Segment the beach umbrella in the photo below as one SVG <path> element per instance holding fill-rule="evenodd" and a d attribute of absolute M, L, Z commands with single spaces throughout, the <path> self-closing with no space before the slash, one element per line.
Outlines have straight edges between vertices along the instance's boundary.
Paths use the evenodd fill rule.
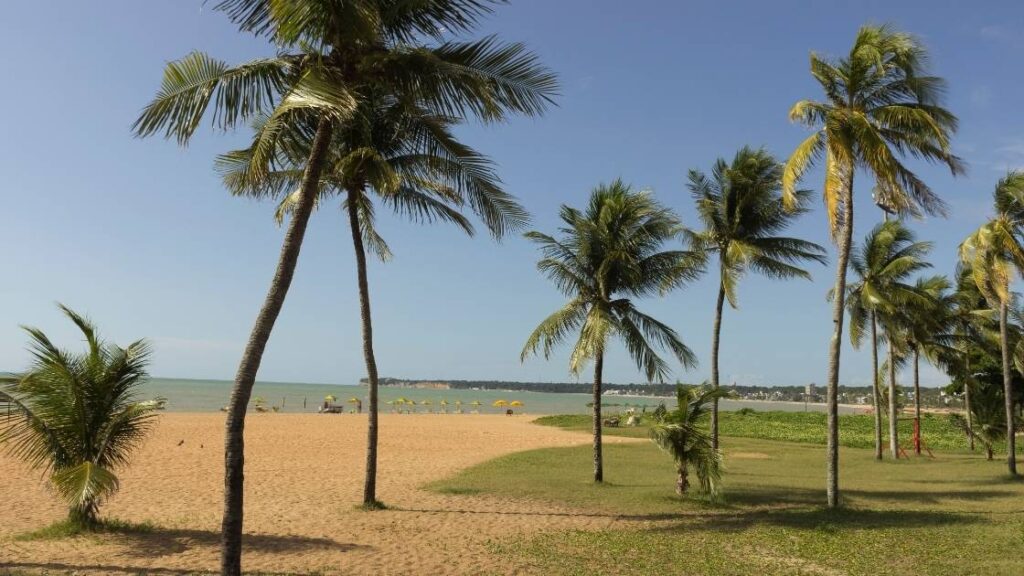
<path fill-rule="evenodd" d="M 520 401 L 516 400 L 509 403 L 509 406 L 516 407 L 522 407 L 524 404 Z"/>
<path fill-rule="evenodd" d="M 356 406 L 357 412 L 361 412 L 362 403 L 361 399 L 358 398 L 353 396 L 348 399 L 347 402 L 351 404 L 355 404 Z"/>
<path fill-rule="evenodd" d="M 332 394 L 330 394 L 325 396 L 324 400 L 326 401 L 324 402 L 332 403 L 336 401 L 337 397 Z"/>
<path fill-rule="evenodd" d="M 503 399 L 499 399 L 499 400 L 494 401 L 492 405 L 494 407 L 505 407 L 509 405 L 508 401 L 507 401 Z"/>
<path fill-rule="evenodd" d="M 449 403 L 446 399 L 442 399 L 439 403 L 445 413 L 447 413 L 447 407 Z"/>

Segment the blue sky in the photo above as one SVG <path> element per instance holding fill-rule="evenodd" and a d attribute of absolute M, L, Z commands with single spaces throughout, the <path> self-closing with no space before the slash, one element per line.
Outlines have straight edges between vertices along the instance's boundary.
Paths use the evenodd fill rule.
<path fill-rule="evenodd" d="M 262 41 L 235 32 L 226 18 L 198 0 L 118 1 L 95 5 L 80 2 L 10 3 L 0 23 L 0 75 L 7 80 L 0 101 L 5 114 L 0 146 L 2 210 L 0 253 L 6 278 L 0 285 L 0 369 L 20 369 L 27 361 L 20 323 L 40 326 L 60 342 L 75 346 L 74 335 L 52 306 L 58 300 L 91 315 L 116 342 L 147 336 L 157 347 L 152 372 L 158 376 L 231 378 L 272 272 L 283 232 L 272 223 L 272 206 L 229 197 L 212 171 L 212 156 L 239 144 L 243 136 L 202 131 L 186 150 L 164 140 L 134 140 L 128 126 L 158 87 L 164 64 L 197 48 L 234 63 L 271 52 Z M 560 75 L 564 93 L 547 117 L 488 127 L 466 126 L 460 135 L 497 161 L 504 181 L 534 215 L 533 228 L 551 231 L 560 203 L 582 204 L 593 185 L 619 177 L 653 192 L 691 224 L 696 223 L 683 180 L 688 168 L 701 168 L 747 144 L 766 147 L 783 159 L 806 133 L 785 118 L 793 101 L 821 95 L 807 71 L 808 53 L 843 54 L 861 23 L 890 22 L 923 38 L 932 51 L 934 71 L 949 81 L 948 105 L 962 120 L 954 147 L 970 164 L 969 176 L 955 180 L 939 168 L 914 165 L 951 207 L 950 217 L 912 223 L 922 238 L 935 241 L 933 262 L 940 273 L 953 271 L 956 244 L 989 213 L 991 187 L 1007 169 L 1024 165 L 1024 80 L 1015 73 L 1024 51 L 1024 11 L 1017 2 L 786 2 L 639 2 L 518 0 L 498 11 L 479 31 L 527 43 Z M 384 217 L 381 225 L 397 258 L 370 268 L 378 362 L 383 376 L 568 381 L 566 354 L 519 363 L 519 348 L 536 323 L 562 303 L 562 296 L 535 271 L 536 249 L 517 236 L 498 244 L 485 237 L 467 239 L 454 230 L 414 225 Z M 314 216 L 291 292 L 264 358 L 261 380 L 352 383 L 363 374 L 353 258 L 343 214 L 332 205 Z M 830 323 L 825 295 L 833 274 L 832 264 L 814 269 L 815 281 L 773 282 L 751 276 L 740 286 L 740 309 L 726 311 L 721 361 L 723 378 L 745 384 L 798 384 L 824 381 Z M 684 290 L 640 305 L 676 328 L 703 360 L 708 354 L 715 286 L 709 277 Z M 870 202 L 870 182 L 860 178 L 855 236 L 860 239 L 881 216 Z M 843 383 L 864 384 L 870 378 L 869 355 L 844 349 Z M 793 226 L 792 233 L 827 245 L 826 219 L 816 201 L 815 210 Z M 606 362 L 606 378 L 617 383 L 642 380 L 630 361 L 619 351 Z M 675 373 L 686 382 L 707 378 L 707 361 L 696 370 Z M 937 371 L 924 371 L 925 384 L 943 383 Z M 820 190 L 821 174 L 814 171 L 804 184 Z"/>

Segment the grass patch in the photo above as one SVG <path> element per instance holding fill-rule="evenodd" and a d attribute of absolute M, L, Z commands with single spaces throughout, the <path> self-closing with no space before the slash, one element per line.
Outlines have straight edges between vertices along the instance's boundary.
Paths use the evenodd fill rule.
<path fill-rule="evenodd" d="M 156 530 L 155 526 L 147 522 L 143 523 L 135 523 L 114 519 L 102 519 L 96 526 L 87 526 L 80 523 L 65 519 L 36 530 L 14 536 L 14 540 L 20 541 L 49 540 L 68 538 L 86 535 L 109 534 L 142 534 L 151 533 Z"/>
<path fill-rule="evenodd" d="M 358 505 L 357 509 L 365 511 L 369 511 L 386 510 L 388 507 L 382 502 L 378 500 L 374 500 L 373 502 L 369 503 L 363 503 Z"/>
<path fill-rule="evenodd" d="M 720 431 L 723 436 L 766 439 L 821 445 L 826 444 L 826 414 L 818 412 L 746 411 L 742 412 L 722 411 L 720 415 Z M 947 416 L 925 413 L 921 420 L 922 437 L 928 447 L 935 451 L 968 451 L 968 444 L 964 433 L 951 425 Z M 874 448 L 874 420 L 872 415 L 840 415 L 840 445 L 853 448 Z M 592 431 L 592 418 L 588 415 L 557 415 L 538 418 L 534 423 L 581 431 Z M 653 420 L 646 416 L 638 427 L 603 428 L 608 435 L 633 437 L 647 437 L 649 426 Z M 901 444 L 909 447 L 912 435 L 912 420 L 899 420 Z M 887 419 L 883 419 L 883 440 L 888 437 Z"/>
<path fill-rule="evenodd" d="M 482 464 L 429 487 L 447 493 L 491 494 L 505 498 L 523 498 L 567 504 L 585 514 L 600 514 L 636 521 L 619 530 L 558 532 L 490 543 L 492 551 L 514 558 L 538 572 L 552 574 L 612 573 L 645 575 L 742 574 L 776 575 L 813 574 L 873 575 L 880 572 L 942 576 L 977 574 L 1004 576 L 1021 574 L 1018 552 L 1024 540 L 1024 483 L 1008 480 L 1003 463 L 985 461 L 981 455 L 939 454 L 937 458 L 876 462 L 870 450 L 843 448 L 841 478 L 845 509 L 834 511 L 824 509 L 824 451 L 817 445 L 728 437 L 722 439 L 726 455 L 725 494 L 721 504 L 675 497 L 672 460 L 650 443 L 605 444 L 605 485 L 591 483 L 590 446 L 544 449 L 509 455 Z"/>

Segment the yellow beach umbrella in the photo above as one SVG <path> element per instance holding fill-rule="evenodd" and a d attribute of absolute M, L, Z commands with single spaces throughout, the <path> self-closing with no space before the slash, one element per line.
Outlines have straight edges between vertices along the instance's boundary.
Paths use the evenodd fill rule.
<path fill-rule="evenodd" d="M 494 407 L 504 407 L 509 405 L 508 401 L 507 401 L 503 399 L 499 399 L 499 400 L 494 401 L 492 405 Z"/>
<path fill-rule="evenodd" d="M 524 404 L 520 401 L 516 400 L 509 403 L 509 406 L 516 407 L 522 407 Z"/>

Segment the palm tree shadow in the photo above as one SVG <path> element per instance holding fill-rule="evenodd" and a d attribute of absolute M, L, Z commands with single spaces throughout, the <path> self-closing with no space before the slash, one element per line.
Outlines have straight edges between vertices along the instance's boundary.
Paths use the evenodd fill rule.
<path fill-rule="evenodd" d="M 150 531 L 119 531 L 110 533 L 126 548 L 125 556 L 133 558 L 156 558 L 183 553 L 195 548 L 215 548 L 220 546 L 220 533 L 216 531 L 156 528 Z M 340 552 L 372 549 L 372 546 L 338 542 L 333 539 L 293 535 L 245 534 L 243 538 L 243 546 L 246 552 L 260 552 L 272 554 L 295 553 L 307 553 L 326 550 Z M 183 569 L 142 566 L 132 566 L 130 561 L 125 565 L 103 564 L 85 564 L 54 562 L 0 562 L 0 573 L 4 573 L 4 569 L 67 573 L 86 571 L 110 573 L 133 573 L 175 576 L 202 573 L 194 568 Z"/>
<path fill-rule="evenodd" d="M 976 501 L 1003 498 L 1008 498 L 1018 495 L 1016 491 L 1000 490 L 963 490 L 941 491 L 917 491 L 899 490 L 885 491 L 853 490 L 848 489 L 843 492 L 847 496 L 871 500 L 907 501 L 924 504 L 940 504 L 952 500 L 972 500 Z"/>
<path fill-rule="evenodd" d="M 711 514 L 700 517 L 696 524 L 691 520 L 648 528 L 652 532 L 691 532 L 696 529 L 724 532 L 741 532 L 755 527 L 772 526 L 828 533 L 849 530 L 872 530 L 876 529 L 929 527 L 959 524 L 972 524 L 981 521 L 975 516 L 947 512 L 929 511 L 844 509 L 834 510 L 821 507 L 812 509 L 798 508 L 775 510 L 760 510 L 744 512 Z"/>
<path fill-rule="evenodd" d="M 221 532 L 189 529 L 157 529 L 147 532 L 129 532 L 122 535 L 128 548 L 128 554 L 137 557 L 156 557 L 179 554 L 195 547 L 219 547 L 221 543 Z M 369 546 L 340 542 L 327 538 L 292 535 L 258 534 L 244 534 L 243 539 L 243 547 L 248 551 L 271 553 L 297 553 L 327 550 L 342 552 L 370 548 Z"/>

